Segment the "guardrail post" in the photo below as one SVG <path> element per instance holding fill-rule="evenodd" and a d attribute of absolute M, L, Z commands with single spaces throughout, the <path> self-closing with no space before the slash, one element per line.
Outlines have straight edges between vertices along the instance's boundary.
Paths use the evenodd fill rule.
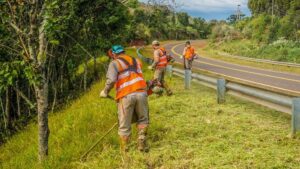
<path fill-rule="evenodd" d="M 297 134 L 295 133 L 300 130 L 300 98 L 294 98 L 292 102 L 292 123 L 291 121 L 292 125 L 292 135 L 293 135 Z"/>
<path fill-rule="evenodd" d="M 173 73 L 173 69 L 172 65 L 167 65 L 166 70 L 169 77 L 171 78 Z"/>
<path fill-rule="evenodd" d="M 224 79 L 218 79 L 217 82 L 217 100 L 218 104 L 224 103 L 225 101 L 226 84 L 226 80 Z"/>
<path fill-rule="evenodd" d="M 192 75 L 191 70 L 187 70 L 186 68 L 185 73 L 185 89 L 190 89 L 191 79 L 191 73 Z"/>

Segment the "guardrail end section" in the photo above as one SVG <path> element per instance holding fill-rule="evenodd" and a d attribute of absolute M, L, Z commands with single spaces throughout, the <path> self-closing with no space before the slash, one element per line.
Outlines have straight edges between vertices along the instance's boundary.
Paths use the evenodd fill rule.
<path fill-rule="evenodd" d="M 226 87 L 226 80 L 224 79 L 218 79 L 217 82 L 217 100 L 218 104 L 220 104 L 225 103 L 225 99 Z"/>
<path fill-rule="evenodd" d="M 191 70 L 187 69 L 185 71 L 185 89 L 190 89 L 191 83 L 192 74 Z"/>
<path fill-rule="evenodd" d="M 171 65 L 167 65 L 167 66 L 166 70 L 169 77 L 171 78 L 173 73 L 173 66 Z"/>
<path fill-rule="evenodd" d="M 291 121 L 292 125 L 292 135 L 293 135 L 297 134 L 295 133 L 300 130 L 300 97 L 298 98 L 294 98 L 292 102 L 293 103 L 292 108 L 292 123 Z"/>

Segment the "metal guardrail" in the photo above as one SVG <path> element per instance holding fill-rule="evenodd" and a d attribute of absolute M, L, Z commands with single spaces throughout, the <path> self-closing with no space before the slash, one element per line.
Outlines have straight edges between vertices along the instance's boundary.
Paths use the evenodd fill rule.
<path fill-rule="evenodd" d="M 229 82 L 231 81 L 226 80 L 226 86 L 227 91 L 236 92 L 238 92 L 244 95 L 246 95 L 257 98 L 258 99 L 265 100 L 263 101 L 268 102 L 279 105 L 276 107 L 282 106 L 282 108 L 280 109 L 276 108 L 276 110 L 282 111 L 284 112 L 290 114 L 291 114 L 290 109 L 291 111 L 292 103 L 292 97 L 272 92 L 248 86 L 234 82 Z M 204 82 L 203 84 L 212 88 L 216 89 L 217 88 L 212 86 L 217 86 L 217 78 L 211 77 L 209 76 L 192 73 L 192 79 L 195 79 L 199 81 Z M 177 74 L 184 75 L 185 71 L 180 69 L 174 68 L 173 67 L 173 71 Z M 266 105 L 264 102 L 264 106 L 269 106 L 267 105 Z M 287 110 L 285 111 L 282 110 Z"/>
<path fill-rule="evenodd" d="M 300 69 L 300 64 L 287 62 L 274 61 L 274 60 L 261 59 L 253 58 L 241 56 L 237 56 L 233 55 L 223 52 L 218 52 L 219 55 L 233 58 L 244 60 L 258 62 L 263 63 L 267 63 L 277 65 L 279 65 L 293 67 L 299 67 Z"/>
<path fill-rule="evenodd" d="M 176 68 L 172 68 L 173 74 L 174 74 L 187 79 L 187 75 L 191 76 L 190 78 L 206 86 L 213 88 L 217 90 L 218 96 L 218 100 L 224 100 L 225 102 L 225 97 L 225 93 L 256 103 L 270 108 L 278 111 L 286 113 L 292 115 L 292 134 L 295 134 L 295 132 L 300 130 L 300 98 L 294 98 L 290 96 L 262 89 L 231 81 L 230 80 L 220 79 L 206 75 L 193 73 L 188 73 L 184 70 Z M 150 64 L 152 63 L 152 59 L 144 57 L 140 52 L 141 48 L 140 47 L 137 51 L 138 56 L 145 62 Z M 220 90 L 224 88 L 226 90 Z M 219 98 L 220 97 L 224 97 L 224 98 Z"/>

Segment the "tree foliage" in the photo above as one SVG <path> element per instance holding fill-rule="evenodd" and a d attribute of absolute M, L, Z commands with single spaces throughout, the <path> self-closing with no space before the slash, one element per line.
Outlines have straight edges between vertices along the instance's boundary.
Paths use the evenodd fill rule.
<path fill-rule="evenodd" d="M 9 135 L 11 131 L 17 128 L 23 123 L 21 119 L 26 122 L 28 118 L 36 114 L 38 115 L 39 132 L 39 156 L 41 160 L 48 154 L 48 139 L 49 133 L 47 116 L 49 110 L 53 109 L 58 103 L 63 103 L 64 98 L 72 96 L 74 92 L 87 87 L 86 84 L 97 77 L 87 78 L 87 68 L 84 74 L 76 74 L 77 68 L 86 63 L 91 59 L 94 59 L 94 76 L 99 73 L 96 58 L 114 43 L 124 43 L 122 35 L 125 32 L 129 17 L 128 8 L 120 2 L 116 0 L 82 0 L 66 1 L 62 0 L 44 1 L 18 1 L 0 1 L 0 35 L 1 39 L 0 44 L 0 65 L 1 69 L 0 74 L 0 112 L 3 117 L 0 122 L 1 135 L 0 142 L 4 139 L 3 135 Z"/>
<path fill-rule="evenodd" d="M 255 21 L 256 17 L 260 18 L 264 17 L 264 22 L 262 19 L 260 22 L 265 25 L 265 29 L 269 29 L 271 33 L 269 38 L 265 39 L 270 41 L 275 40 L 281 37 L 294 40 L 299 40 L 299 35 L 298 33 L 300 29 L 300 0 L 276 0 L 272 1 L 268 0 L 250 0 L 248 5 L 254 16 Z M 268 22 L 267 24 L 266 26 L 266 22 Z"/>
<path fill-rule="evenodd" d="M 175 12 L 176 2 L 172 0 L 149 1 L 149 3 L 140 3 L 136 0 L 121 1 L 117 0 L 56 0 L 46 1 L 0 0 L 0 114 L 1 118 L 0 123 L 0 143 L 6 140 L 15 130 L 20 128 L 33 117 L 38 116 L 39 132 L 40 151 L 41 159 L 48 154 L 48 139 L 49 133 L 47 116 L 57 105 L 65 103 L 68 99 L 78 95 L 80 91 L 84 91 L 91 83 L 102 75 L 107 66 L 103 63 L 106 59 L 99 57 L 113 44 L 122 44 L 126 45 L 135 40 L 149 41 L 153 39 L 187 39 L 206 38 L 210 31 L 210 26 L 203 18 L 193 18 L 186 13 Z"/>
<path fill-rule="evenodd" d="M 298 0 L 250 0 L 248 5 L 253 15 L 251 18 L 247 17 L 237 22 L 234 17 L 236 15 L 231 15 L 228 20 L 231 25 L 238 31 L 243 35 L 239 38 L 245 38 L 257 40 L 258 42 L 265 43 L 271 43 L 277 40 L 282 38 L 295 41 L 300 41 L 300 35 L 300 1 Z M 224 39 L 228 39 L 225 35 Z M 213 35 L 217 34 L 213 32 Z M 217 28 L 212 30 L 219 29 Z"/>
<path fill-rule="evenodd" d="M 182 12 L 176 12 L 171 8 L 167 5 L 157 5 L 163 2 L 152 2 L 152 0 L 150 4 L 146 4 L 142 3 L 138 8 L 133 10 L 129 26 L 128 27 L 128 41 L 135 39 L 149 41 L 153 39 L 162 39 L 160 40 L 169 39 L 188 39 L 207 38 L 207 36 L 210 32 L 210 27 L 208 23 L 204 19 L 200 18 L 193 18 L 186 13 Z M 156 6 L 152 5 L 156 3 Z"/>

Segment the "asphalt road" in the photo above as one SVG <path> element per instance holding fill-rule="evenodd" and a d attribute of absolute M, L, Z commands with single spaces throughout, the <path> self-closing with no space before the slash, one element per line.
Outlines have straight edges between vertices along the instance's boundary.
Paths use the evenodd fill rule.
<path fill-rule="evenodd" d="M 300 75 L 290 73 L 273 71 L 252 67 L 235 64 L 214 59 L 200 56 L 197 60 L 194 60 L 193 69 L 197 69 L 219 75 L 224 77 L 228 79 L 232 79 L 242 83 L 247 84 L 261 88 L 267 89 L 290 95 L 296 96 L 300 96 Z M 184 61 L 178 57 L 183 54 L 184 44 L 180 44 L 169 44 L 164 46 L 175 58 L 177 62 L 182 63 Z"/>

